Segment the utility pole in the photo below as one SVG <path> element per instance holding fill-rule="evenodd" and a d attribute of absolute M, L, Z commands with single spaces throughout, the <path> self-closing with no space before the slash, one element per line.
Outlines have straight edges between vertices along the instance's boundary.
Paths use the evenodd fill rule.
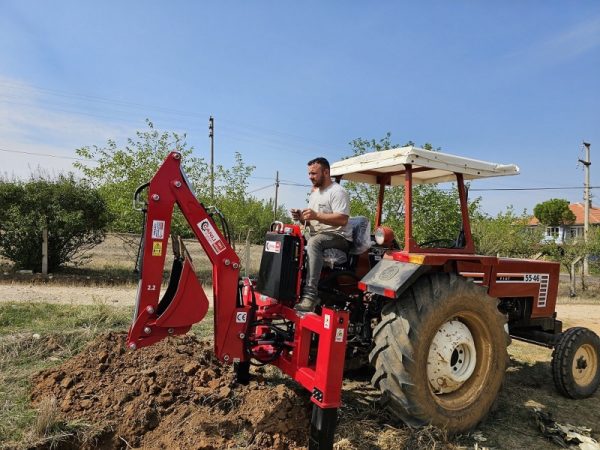
<path fill-rule="evenodd" d="M 209 127 L 210 149 L 210 192 L 211 200 L 214 201 L 214 119 L 212 115 L 209 118 Z"/>
<path fill-rule="evenodd" d="M 591 200 L 590 193 L 590 167 L 591 163 L 590 156 L 590 148 L 591 144 L 587 142 L 582 142 L 585 149 L 585 160 L 578 159 L 584 166 L 584 214 L 584 241 L 588 243 L 589 221 L 589 213 Z M 584 275 L 589 275 L 589 266 L 588 255 L 584 259 Z"/>
<path fill-rule="evenodd" d="M 278 219 L 277 218 L 278 197 L 279 181 L 279 173 L 277 170 L 276 174 L 275 187 L 275 191 L 274 210 L 274 220 Z"/>

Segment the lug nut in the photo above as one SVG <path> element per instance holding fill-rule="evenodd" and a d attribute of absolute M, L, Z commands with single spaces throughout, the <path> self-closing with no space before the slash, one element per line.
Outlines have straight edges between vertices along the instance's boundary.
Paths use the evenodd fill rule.
<path fill-rule="evenodd" d="M 179 160 L 181 157 L 180 153 L 175 153 L 174 152 L 173 157 L 175 160 Z"/>
<path fill-rule="evenodd" d="M 152 314 L 153 314 L 155 310 L 154 309 L 152 306 L 148 306 L 146 309 L 147 313 Z"/>
<path fill-rule="evenodd" d="M 229 355 L 227 355 L 227 354 L 223 356 L 223 360 L 227 362 L 227 360 L 228 362 L 230 358 Z"/>
<path fill-rule="evenodd" d="M 245 334 L 244 333 L 240 333 L 239 336 L 240 339 L 244 339 L 245 338 Z"/>
<path fill-rule="evenodd" d="M 237 263 L 233 263 L 232 267 L 235 269 L 238 269 L 239 268 L 239 264 Z"/>
<path fill-rule="evenodd" d="M 153 194 L 152 197 L 152 198 L 154 201 L 158 201 L 160 198 L 161 197 L 157 194 Z"/>
<path fill-rule="evenodd" d="M 228 259 L 225 259 L 224 262 L 225 266 L 229 266 L 231 263 L 232 262 Z"/>
<path fill-rule="evenodd" d="M 172 335 L 174 332 L 174 328 L 169 328 L 168 330 L 168 334 Z"/>
<path fill-rule="evenodd" d="M 144 333 L 147 334 L 151 334 L 151 330 L 152 331 L 150 327 L 145 327 L 144 329 Z"/>
<path fill-rule="evenodd" d="M 130 350 L 135 350 L 137 349 L 137 345 L 136 344 L 132 342 L 133 343 L 130 343 L 128 347 L 129 347 Z"/>
<path fill-rule="evenodd" d="M 180 181 L 175 181 L 174 185 L 176 186 L 174 187 L 180 188 L 182 184 Z"/>

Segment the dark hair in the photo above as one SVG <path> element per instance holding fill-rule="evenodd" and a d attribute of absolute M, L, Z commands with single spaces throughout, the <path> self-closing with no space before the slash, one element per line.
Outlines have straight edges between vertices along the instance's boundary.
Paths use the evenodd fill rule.
<path fill-rule="evenodd" d="M 330 169 L 330 165 L 327 159 L 323 157 L 318 157 L 311 160 L 306 165 L 310 166 L 314 164 L 318 164 L 324 169 Z"/>

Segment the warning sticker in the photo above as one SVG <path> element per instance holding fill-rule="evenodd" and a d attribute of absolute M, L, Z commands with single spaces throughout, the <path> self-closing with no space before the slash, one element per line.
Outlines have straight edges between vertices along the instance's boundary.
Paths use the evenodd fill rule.
<path fill-rule="evenodd" d="M 344 338 L 344 329 L 342 328 L 338 328 L 336 329 L 335 342 L 343 342 Z"/>
<path fill-rule="evenodd" d="M 281 242 L 273 241 L 266 241 L 265 244 L 265 250 L 266 252 L 279 253 L 281 252 Z"/>
<path fill-rule="evenodd" d="M 236 323 L 246 323 L 247 319 L 247 312 L 237 312 L 236 315 Z"/>
<path fill-rule="evenodd" d="M 153 242 L 152 255 L 155 256 L 161 256 L 162 254 L 162 242 Z"/>
<path fill-rule="evenodd" d="M 331 316 L 330 314 L 325 314 L 324 319 L 324 327 L 325 329 L 329 329 L 330 328 Z"/>
<path fill-rule="evenodd" d="M 219 254 L 226 249 L 225 245 L 208 219 L 205 219 L 200 222 L 197 225 L 208 242 L 211 246 L 215 254 Z"/>
<path fill-rule="evenodd" d="M 163 220 L 153 220 L 152 229 L 152 239 L 163 239 L 164 237 L 165 225 L 165 221 Z"/>

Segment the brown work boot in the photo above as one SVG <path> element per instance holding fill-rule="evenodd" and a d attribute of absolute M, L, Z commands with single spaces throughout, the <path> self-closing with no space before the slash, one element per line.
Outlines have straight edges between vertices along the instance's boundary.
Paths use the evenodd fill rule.
<path fill-rule="evenodd" d="M 298 303 L 294 307 L 295 310 L 300 313 L 314 312 L 315 308 L 320 304 L 320 300 L 318 297 L 314 297 L 303 295 Z"/>

